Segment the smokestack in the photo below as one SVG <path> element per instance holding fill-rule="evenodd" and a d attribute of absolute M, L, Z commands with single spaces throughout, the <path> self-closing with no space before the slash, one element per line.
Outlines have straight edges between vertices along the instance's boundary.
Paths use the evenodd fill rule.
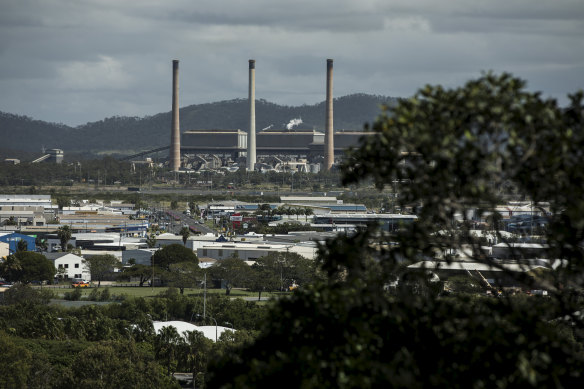
<path fill-rule="evenodd" d="M 326 108 L 325 131 L 325 170 L 330 170 L 334 162 L 334 144 L 333 121 L 333 59 L 327 59 L 327 71 L 326 94 Z"/>
<path fill-rule="evenodd" d="M 249 105 L 249 119 L 250 119 L 248 136 L 247 145 L 247 171 L 253 171 L 255 167 L 256 159 L 256 134 L 255 111 L 255 60 L 249 59 L 249 91 L 248 95 Z"/>
<path fill-rule="evenodd" d="M 179 60 L 173 60 L 173 75 L 172 98 L 172 115 L 171 134 L 170 157 L 170 167 L 172 171 L 178 171 L 180 167 L 180 136 L 179 113 L 179 86 L 178 82 Z"/>

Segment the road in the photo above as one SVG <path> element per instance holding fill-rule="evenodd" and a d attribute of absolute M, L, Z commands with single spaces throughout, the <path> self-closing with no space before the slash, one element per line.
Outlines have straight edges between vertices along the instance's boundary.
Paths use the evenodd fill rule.
<path fill-rule="evenodd" d="M 188 225 L 190 229 L 196 233 L 204 234 L 216 232 L 205 225 L 198 222 L 198 219 L 195 219 L 189 216 L 177 211 L 168 210 L 167 213 L 170 217 L 174 219 L 174 222 L 172 223 L 174 230 L 169 232 L 175 233 L 179 233 L 180 229 L 185 225 Z"/>

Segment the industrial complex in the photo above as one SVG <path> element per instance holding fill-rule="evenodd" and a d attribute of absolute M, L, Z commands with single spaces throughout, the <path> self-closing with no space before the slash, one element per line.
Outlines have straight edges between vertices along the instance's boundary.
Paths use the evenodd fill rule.
<path fill-rule="evenodd" d="M 207 169 L 215 169 L 221 167 L 244 167 L 249 171 L 283 170 L 311 172 L 315 173 L 321 170 L 330 170 L 348 148 L 357 146 L 362 136 L 370 136 L 374 133 L 354 131 L 348 132 L 343 131 L 335 132 L 333 125 L 333 59 L 326 59 L 326 88 L 325 133 L 316 130 L 290 127 L 285 129 L 266 129 L 256 132 L 255 95 L 255 78 L 256 62 L 252 58 L 249 62 L 249 126 L 246 130 L 236 129 L 227 130 L 209 129 L 193 129 L 180 132 L 179 105 L 179 84 L 178 80 L 179 60 L 173 60 L 171 143 L 169 156 L 169 168 L 176 172 Z"/>

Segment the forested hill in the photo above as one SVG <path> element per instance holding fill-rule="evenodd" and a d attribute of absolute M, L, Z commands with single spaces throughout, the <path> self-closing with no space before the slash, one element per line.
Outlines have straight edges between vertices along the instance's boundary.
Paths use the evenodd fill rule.
<path fill-rule="evenodd" d="M 66 153 L 77 152 L 129 154 L 135 152 L 168 145 L 170 141 L 171 112 L 166 112 L 142 118 L 134 117 L 113 117 L 76 127 L 40 121 L 23 116 L 0 112 L 0 135 L 2 139 L 2 148 L 40 153 L 42 147 L 63 149 Z M 247 130 L 249 118 L 247 98 L 188 106 L 180 109 L 180 121 L 181 131 L 196 129 L 236 129 Z M 334 99 L 334 126 L 336 130 L 362 130 L 365 123 L 373 121 L 381 112 L 380 108 L 382 104 L 395 104 L 395 98 L 362 94 L 355 94 Z M 259 99 L 256 104 L 256 127 L 258 131 L 271 125 L 275 129 L 281 129 L 293 119 L 302 118 L 302 128 L 324 129 L 325 115 L 325 103 L 295 107 L 278 105 Z"/>

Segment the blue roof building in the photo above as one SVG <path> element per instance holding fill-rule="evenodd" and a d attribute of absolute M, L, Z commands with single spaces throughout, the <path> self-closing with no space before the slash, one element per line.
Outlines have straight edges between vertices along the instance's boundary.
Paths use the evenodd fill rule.
<path fill-rule="evenodd" d="M 12 255 L 12 253 L 16 252 L 17 248 L 18 242 L 22 240 L 27 242 L 27 251 L 36 251 L 35 238 L 30 236 L 18 233 L 12 232 L 14 233 L 6 233 L 0 234 L 0 242 L 9 243 L 9 251 Z"/>

